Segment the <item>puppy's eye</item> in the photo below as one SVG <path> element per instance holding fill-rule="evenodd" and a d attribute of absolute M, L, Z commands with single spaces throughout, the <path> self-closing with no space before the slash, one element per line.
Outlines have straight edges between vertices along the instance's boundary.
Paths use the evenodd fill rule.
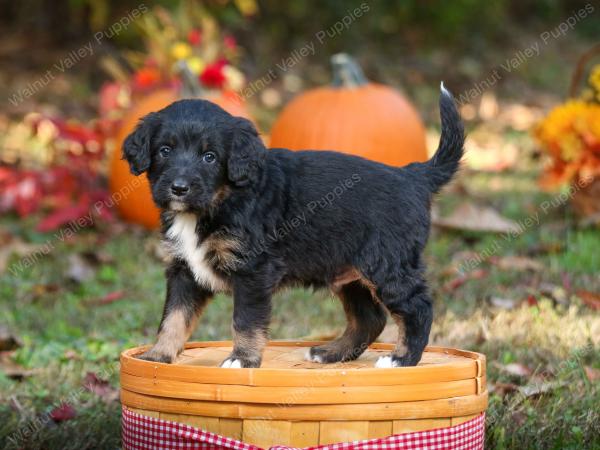
<path fill-rule="evenodd" d="M 161 157 L 166 158 L 168 157 L 171 150 L 172 149 L 168 146 L 161 146 L 159 150 Z"/>
<path fill-rule="evenodd" d="M 202 160 L 205 162 L 210 164 L 215 162 L 216 158 L 216 155 L 212 152 L 207 152 L 202 156 Z"/>

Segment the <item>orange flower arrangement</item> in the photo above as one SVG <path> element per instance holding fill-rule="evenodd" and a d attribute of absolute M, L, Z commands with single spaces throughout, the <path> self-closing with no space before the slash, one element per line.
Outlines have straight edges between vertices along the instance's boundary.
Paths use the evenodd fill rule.
<path fill-rule="evenodd" d="M 552 158 L 552 162 L 542 178 L 542 185 L 550 187 L 568 183 L 582 183 L 587 184 L 592 180 L 600 177 L 600 64 L 593 68 L 588 79 L 588 86 L 577 99 L 571 99 L 553 109 L 534 131 L 535 136 L 542 146 Z"/>

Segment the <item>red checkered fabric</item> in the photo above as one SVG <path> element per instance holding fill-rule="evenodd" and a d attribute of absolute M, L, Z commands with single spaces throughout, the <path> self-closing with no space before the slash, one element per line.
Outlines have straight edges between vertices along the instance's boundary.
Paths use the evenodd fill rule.
<path fill-rule="evenodd" d="M 180 423 L 144 416 L 123 408 L 122 425 L 123 448 L 127 450 L 146 450 L 150 449 L 179 450 L 197 449 L 208 450 L 264 450 L 259 447 Z M 485 412 L 481 415 L 462 424 L 450 427 L 424 431 L 394 435 L 384 438 L 332 444 L 306 448 L 312 450 L 386 450 L 391 449 L 414 450 L 482 450 L 484 446 Z M 290 447 L 274 446 L 269 450 L 294 450 Z"/>

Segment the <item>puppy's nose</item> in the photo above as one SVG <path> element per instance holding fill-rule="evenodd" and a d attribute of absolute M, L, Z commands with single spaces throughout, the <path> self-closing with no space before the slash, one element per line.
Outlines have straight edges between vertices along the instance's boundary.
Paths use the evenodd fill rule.
<path fill-rule="evenodd" d="M 177 180 L 174 180 L 171 186 L 171 192 L 176 196 L 183 196 L 187 194 L 190 188 L 188 182 L 184 180 L 180 179 L 175 179 Z"/>

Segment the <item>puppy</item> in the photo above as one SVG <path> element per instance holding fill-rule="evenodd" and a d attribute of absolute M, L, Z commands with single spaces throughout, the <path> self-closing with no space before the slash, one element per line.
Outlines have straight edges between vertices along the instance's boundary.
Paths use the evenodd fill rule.
<path fill-rule="evenodd" d="M 207 302 L 219 291 L 233 294 L 233 350 L 221 367 L 242 368 L 259 367 L 268 336 L 272 294 L 282 286 L 328 287 L 341 299 L 348 323 L 343 335 L 331 342 L 311 348 L 306 357 L 321 364 L 357 359 L 383 330 L 388 311 L 399 327 L 398 341 L 390 355 L 378 359 L 377 367 L 416 366 L 427 343 L 432 321 L 432 303 L 425 281 L 422 253 L 428 239 L 432 196 L 454 176 L 463 154 L 464 130 L 452 97 L 442 86 L 440 101 L 442 132 L 438 150 L 429 161 L 397 168 L 349 155 L 328 151 L 291 151 L 284 149 L 266 149 L 251 121 L 230 115 L 218 106 L 203 100 L 182 100 L 144 117 L 123 144 L 123 154 L 135 176 L 146 172 L 154 200 L 161 211 L 162 232 L 172 259 L 167 270 L 167 295 L 156 344 L 139 358 L 170 364 L 182 350 Z"/>

